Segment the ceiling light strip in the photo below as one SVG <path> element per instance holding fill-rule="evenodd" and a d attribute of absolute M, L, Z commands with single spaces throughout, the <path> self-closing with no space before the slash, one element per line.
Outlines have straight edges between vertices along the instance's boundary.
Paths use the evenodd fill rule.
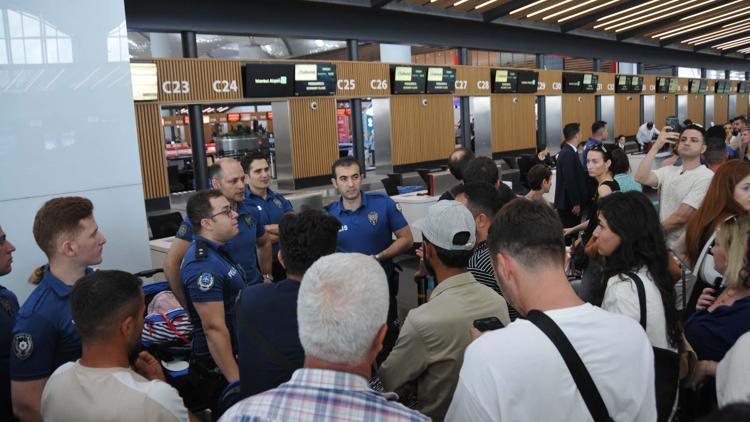
<path fill-rule="evenodd" d="M 728 29 L 713 32 L 696 37 L 691 38 L 680 41 L 683 43 L 692 44 L 701 44 L 710 41 L 714 39 L 722 38 L 729 35 L 746 31 L 750 31 L 750 27 L 743 25 L 738 26 L 740 27 L 735 27 Z"/>
<path fill-rule="evenodd" d="M 498 0 L 489 0 L 474 7 L 476 8 L 473 9 L 477 10 L 482 8 L 488 5 L 496 2 Z"/>
<path fill-rule="evenodd" d="M 688 32 L 724 21 L 745 15 L 749 13 L 748 8 L 744 8 L 711 18 L 707 20 L 680 27 L 654 35 L 652 38 L 666 39 L 683 33 Z M 741 12 L 743 13 L 736 13 Z"/>
<path fill-rule="evenodd" d="M 713 0 L 710 0 L 705 2 L 691 5 L 687 7 L 683 4 L 679 4 L 649 15 L 652 16 L 658 13 L 658 16 L 647 20 L 634 23 L 628 26 L 623 27 L 616 30 L 615 32 L 620 32 L 652 22 L 660 20 L 665 18 L 682 12 L 688 10 L 701 6 Z M 676 7 L 681 9 L 665 14 L 660 14 L 669 10 L 675 9 Z M 647 16 L 645 16 L 640 18 L 641 19 Z"/>
<path fill-rule="evenodd" d="M 582 7 L 586 5 L 594 2 L 598 0 L 589 0 L 584 2 L 566 9 L 557 12 L 547 16 L 543 17 L 543 21 L 557 16 L 571 11 Z"/>
<path fill-rule="evenodd" d="M 453 7 L 456 7 L 468 1 L 469 0 L 460 0 L 458 1 L 454 3 L 453 2 Z"/>
<path fill-rule="evenodd" d="M 680 22 L 683 21 L 693 19 L 704 14 L 711 13 L 723 8 L 724 8 L 741 2 L 745 0 L 736 0 L 729 3 L 723 4 L 705 11 L 689 16 L 684 17 L 679 20 Z"/>
<path fill-rule="evenodd" d="M 664 3 L 655 5 L 651 7 L 644 9 L 638 11 L 633 14 L 629 15 L 625 15 L 607 22 L 603 22 L 599 24 L 594 26 L 594 29 L 598 29 L 600 27 L 606 26 L 632 18 L 636 18 L 637 16 L 650 11 L 661 8 L 663 6 L 673 3 L 678 0 L 674 0 L 672 1 L 668 1 Z M 627 24 L 627 22 L 624 22 L 620 24 Z"/>
<path fill-rule="evenodd" d="M 653 3 L 660 1 L 661 0 L 652 0 L 647 2 L 627 9 L 613 13 L 609 15 L 597 19 L 597 22 L 602 21 L 609 20 L 609 19 L 622 14 L 630 11 L 635 10 Z"/>
<path fill-rule="evenodd" d="M 605 7 L 614 3 L 618 2 L 620 0 L 612 0 L 610 1 L 594 7 L 565 17 L 558 20 L 557 22 L 560 23 L 567 21 L 581 15 L 587 14 L 599 9 Z"/>
<path fill-rule="evenodd" d="M 548 0 L 539 0 L 537 1 L 532 3 L 514 10 L 509 13 L 511 15 L 515 14 L 527 9 L 531 8 L 547 1 Z"/>
<path fill-rule="evenodd" d="M 731 49 L 729 48 L 740 46 L 750 42 L 750 37 L 744 37 L 738 39 L 723 43 L 711 46 L 712 48 L 716 48 L 722 50 Z"/>
<path fill-rule="evenodd" d="M 531 13 L 526 15 L 527 18 L 529 18 L 545 12 L 549 10 L 563 5 L 569 3 L 574 0 L 565 0 L 547 7 Z"/>

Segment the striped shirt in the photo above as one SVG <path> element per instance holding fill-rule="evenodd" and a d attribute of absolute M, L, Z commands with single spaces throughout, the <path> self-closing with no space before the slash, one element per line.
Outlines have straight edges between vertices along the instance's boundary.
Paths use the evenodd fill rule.
<path fill-rule="evenodd" d="M 496 279 L 489 252 L 486 241 L 482 241 L 476 247 L 472 256 L 469 261 L 468 270 L 478 282 L 489 287 L 502 296 L 502 292 Z M 512 322 L 521 315 L 508 303 L 509 315 Z"/>
<path fill-rule="evenodd" d="M 391 401 L 398 397 L 393 393 L 378 393 L 369 388 L 367 380 L 359 375 L 333 370 L 303 368 L 295 371 L 290 380 L 276 388 L 245 399 L 230 408 L 221 418 L 221 422 L 236 421 L 248 422 L 255 421 L 366 421 L 375 422 L 384 421 L 414 421 L 418 422 L 429 421 L 427 417 L 398 403 Z"/>

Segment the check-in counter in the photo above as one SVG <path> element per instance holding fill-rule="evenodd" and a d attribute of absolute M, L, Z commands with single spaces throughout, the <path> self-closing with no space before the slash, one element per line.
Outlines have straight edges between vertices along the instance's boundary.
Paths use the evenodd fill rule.
<path fill-rule="evenodd" d="M 425 217 L 430 206 L 438 201 L 439 196 L 431 196 L 427 195 L 427 190 L 415 192 L 400 195 L 390 196 L 400 206 L 403 214 L 412 231 L 413 237 L 415 242 L 422 242 L 422 236 L 420 231 L 414 227 L 415 222 Z"/>
<path fill-rule="evenodd" d="M 323 192 L 319 191 L 312 191 L 308 192 L 300 192 L 289 194 L 284 194 L 284 197 L 291 202 L 294 210 L 299 211 L 304 208 L 308 209 L 321 210 L 323 207 Z"/>
<path fill-rule="evenodd" d="M 149 242 L 152 268 L 163 268 L 165 259 L 168 251 L 176 237 L 172 236 L 166 238 L 154 239 Z M 159 274 L 154 277 L 154 281 L 163 281 L 163 274 Z"/>

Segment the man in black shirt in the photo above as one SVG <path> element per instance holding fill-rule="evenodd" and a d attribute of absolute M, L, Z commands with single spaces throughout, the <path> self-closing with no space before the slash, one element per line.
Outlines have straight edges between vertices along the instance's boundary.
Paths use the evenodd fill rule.
<path fill-rule="evenodd" d="M 318 258 L 335 252 L 340 224 L 336 218 L 314 210 L 308 210 L 295 213 L 286 213 L 279 223 L 280 250 L 277 258 L 286 271 L 287 279 L 271 284 L 258 284 L 246 287 L 241 293 L 237 309 L 236 334 L 238 339 L 240 379 L 242 397 L 248 397 L 276 387 L 289 380 L 294 370 L 303 367 L 305 355 L 299 339 L 297 320 L 297 299 L 301 281 L 305 272 Z"/>

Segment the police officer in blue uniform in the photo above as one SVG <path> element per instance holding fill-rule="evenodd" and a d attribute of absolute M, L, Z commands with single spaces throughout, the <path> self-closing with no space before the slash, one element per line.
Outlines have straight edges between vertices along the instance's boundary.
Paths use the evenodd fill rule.
<path fill-rule="evenodd" d="M 410 228 L 401 211 L 400 206 L 384 193 L 361 191 L 362 180 L 360 166 L 353 157 L 342 157 L 332 164 L 332 182 L 341 196 L 339 200 L 330 204 L 325 208 L 328 213 L 338 219 L 342 226 L 338 232 L 337 250 L 341 252 L 357 252 L 370 255 L 380 262 L 388 278 L 391 297 L 388 319 L 389 330 L 384 341 L 383 350 L 377 361 L 382 362 L 393 347 L 398 336 L 398 315 L 395 297 L 398 293 L 398 275 L 394 272 L 393 258 L 410 250 L 413 244 L 413 237 Z M 391 239 L 396 235 L 396 240 Z"/>
<path fill-rule="evenodd" d="M 284 267 L 279 263 L 278 256 L 280 246 L 278 240 L 278 225 L 284 214 L 295 211 L 292 204 L 282 195 L 270 189 L 271 179 L 271 174 L 268 160 L 262 152 L 256 150 L 246 154 L 242 161 L 243 168 L 247 175 L 247 181 L 248 187 L 245 192 L 245 203 L 258 209 L 265 224 L 265 231 L 271 234 L 273 241 L 273 263 L 272 270 L 274 281 L 279 281 L 286 278 Z"/>
<path fill-rule="evenodd" d="M 219 190 L 203 190 L 194 194 L 187 203 L 187 215 L 196 232 L 186 254 L 180 270 L 181 283 L 186 294 L 187 306 L 194 328 L 192 344 L 192 355 L 191 368 L 201 377 L 200 384 L 204 397 L 210 405 L 214 404 L 226 384 L 239 380 L 239 369 L 235 358 L 236 344 L 233 325 L 235 300 L 246 283 L 246 274 L 242 267 L 237 264 L 230 253 L 227 242 L 239 234 L 238 214 L 229 201 Z"/>
<path fill-rule="evenodd" d="M 35 217 L 33 231 L 36 242 L 48 258 L 48 265 L 39 269 L 32 275 L 31 282 L 38 285 L 31 294 L 18 312 L 12 338 L 10 368 L 13 409 L 19 420 L 41 420 L 40 409 L 42 392 L 50 375 L 62 364 L 79 359 L 81 355 L 81 342 L 71 317 L 68 298 L 75 282 L 91 270 L 89 266 L 101 263 L 103 246 L 106 241 L 99 230 L 93 215 L 93 206 L 88 199 L 77 197 L 54 198 L 44 204 Z"/>
<path fill-rule="evenodd" d="M 245 176 L 240 163 L 232 158 L 222 158 L 209 167 L 209 174 L 213 188 L 218 190 L 222 193 L 239 215 L 239 232 L 236 237 L 227 242 L 226 247 L 234 260 L 242 267 L 246 274 L 247 284 L 253 284 L 271 281 L 272 257 L 271 237 L 265 231 L 262 217 L 257 208 L 249 206 L 243 202 L 245 189 Z M 180 281 L 180 266 L 194 236 L 194 227 L 188 217 L 180 227 L 164 261 L 164 270 L 171 289 L 182 305 L 186 306 L 185 298 Z"/>
<path fill-rule="evenodd" d="M 10 364 L 11 336 L 12 331 L 15 321 L 15 316 L 20 308 L 15 294 L 11 291 L 0 285 L 0 420 L 13 420 L 10 385 L 9 368 Z M 0 277 L 10 273 L 12 269 L 12 254 L 15 250 L 14 246 L 7 238 L 1 226 L 0 229 Z"/>

